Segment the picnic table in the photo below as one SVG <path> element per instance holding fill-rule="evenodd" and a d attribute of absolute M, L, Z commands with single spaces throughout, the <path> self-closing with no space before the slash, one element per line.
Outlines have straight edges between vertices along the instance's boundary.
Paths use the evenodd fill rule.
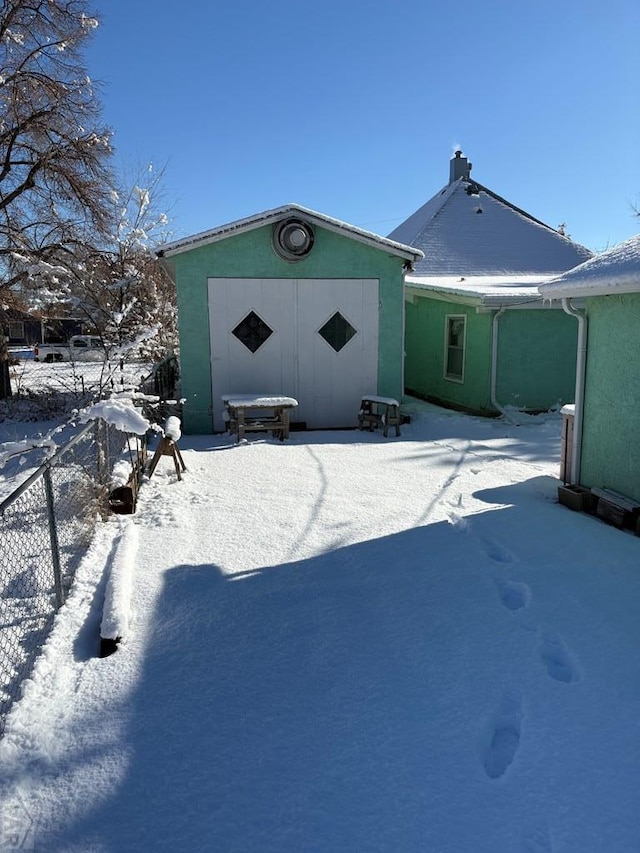
<path fill-rule="evenodd" d="M 244 439 L 247 432 L 270 431 L 272 435 L 282 441 L 289 437 L 290 415 L 290 410 L 298 406 L 298 401 L 292 397 L 280 395 L 258 394 L 227 394 L 222 397 L 224 408 L 224 417 L 227 423 L 228 431 L 232 434 L 236 434 L 238 442 Z"/>

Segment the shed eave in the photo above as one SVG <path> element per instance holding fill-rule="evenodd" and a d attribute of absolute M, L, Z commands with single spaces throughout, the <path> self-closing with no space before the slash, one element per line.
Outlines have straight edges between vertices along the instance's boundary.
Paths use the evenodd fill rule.
<path fill-rule="evenodd" d="M 405 280 L 405 293 L 413 299 L 415 298 L 432 299 L 440 301 L 445 301 L 474 306 L 481 306 L 481 300 L 477 295 L 464 292 L 445 291 L 441 289 L 422 285 L 415 285 Z"/>
<path fill-rule="evenodd" d="M 504 296 L 485 296 L 482 300 L 482 307 L 489 309 L 518 309 L 532 307 L 542 307 L 543 303 L 543 298 L 537 294 L 533 294 L 526 296 L 524 295 L 515 297 L 513 296 L 508 297 Z M 561 307 L 559 303 L 554 307 Z"/>
<path fill-rule="evenodd" d="M 589 297 L 615 295 L 640 292 L 640 278 L 635 278 L 631 280 L 613 281 L 608 280 L 570 283 L 561 282 L 557 284 L 550 283 L 539 287 L 539 291 L 544 299 L 557 299 L 579 297 Z"/>
<path fill-rule="evenodd" d="M 430 298 L 476 306 L 480 309 L 516 308 L 530 305 L 541 306 L 543 299 L 535 287 L 527 287 L 518 292 L 498 292 L 494 289 L 480 290 L 473 290 L 463 287 L 445 286 L 425 281 L 418 281 L 413 275 L 406 278 L 405 288 L 412 297 Z"/>
<path fill-rule="evenodd" d="M 288 216 L 296 215 L 317 226 L 345 236 L 413 263 L 424 256 L 421 250 L 406 245 L 295 204 L 285 206 L 270 210 L 185 238 L 161 246 L 157 252 L 159 257 L 169 258 L 187 251 L 214 243 L 279 221 Z"/>

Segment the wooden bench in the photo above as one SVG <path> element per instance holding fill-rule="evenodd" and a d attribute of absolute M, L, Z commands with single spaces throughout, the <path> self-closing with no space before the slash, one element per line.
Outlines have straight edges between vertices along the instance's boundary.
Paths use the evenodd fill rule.
<path fill-rule="evenodd" d="M 225 418 L 228 430 L 232 434 L 236 434 L 238 443 L 244 439 L 247 432 L 271 431 L 272 435 L 282 441 L 289 437 L 290 421 L 290 410 L 298 405 L 298 401 L 291 397 L 276 395 L 224 395 L 222 399 L 225 410 Z"/>
<path fill-rule="evenodd" d="M 368 395 L 361 398 L 361 404 L 358 418 L 359 428 L 371 431 L 379 426 L 383 427 L 383 435 L 387 438 L 389 426 L 395 426 L 396 436 L 401 435 L 400 422 L 399 403 L 396 399 L 374 395 Z"/>

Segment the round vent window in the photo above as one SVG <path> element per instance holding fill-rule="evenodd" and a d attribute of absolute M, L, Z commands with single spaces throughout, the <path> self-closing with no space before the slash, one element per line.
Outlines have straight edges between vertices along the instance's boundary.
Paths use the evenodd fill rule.
<path fill-rule="evenodd" d="M 312 228 L 303 220 L 291 219 L 275 224 L 273 232 L 273 244 L 275 252 L 283 259 L 289 261 L 296 261 L 306 256 L 312 249 L 314 242 L 314 234 Z"/>

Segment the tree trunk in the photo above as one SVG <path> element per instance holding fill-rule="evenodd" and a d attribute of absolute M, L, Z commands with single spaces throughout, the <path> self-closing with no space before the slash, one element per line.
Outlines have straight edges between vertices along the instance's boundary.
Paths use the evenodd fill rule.
<path fill-rule="evenodd" d="M 0 400 L 7 399 L 12 396 L 11 384 L 9 370 L 9 356 L 7 344 L 3 336 L 0 332 Z"/>

